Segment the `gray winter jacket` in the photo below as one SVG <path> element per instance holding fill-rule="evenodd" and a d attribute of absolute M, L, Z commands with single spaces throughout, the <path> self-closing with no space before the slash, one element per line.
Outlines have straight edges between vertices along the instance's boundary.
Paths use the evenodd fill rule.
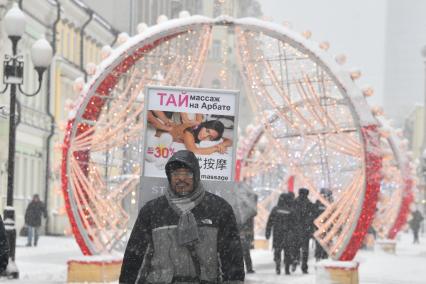
<path fill-rule="evenodd" d="M 162 196 L 147 203 L 141 210 L 134 226 L 125 253 L 120 278 L 120 283 L 242 283 L 245 277 L 241 244 L 234 214 L 230 205 L 223 199 L 207 191 L 202 201 L 191 210 L 196 220 L 200 240 L 194 247 L 193 254 L 187 247 L 179 246 L 177 242 L 177 225 L 180 217 L 169 204 L 166 197 Z M 197 275 L 196 263 L 199 263 L 199 275 Z M 193 171 L 199 175 L 199 171 Z M 195 178 L 199 181 L 199 176 Z"/>

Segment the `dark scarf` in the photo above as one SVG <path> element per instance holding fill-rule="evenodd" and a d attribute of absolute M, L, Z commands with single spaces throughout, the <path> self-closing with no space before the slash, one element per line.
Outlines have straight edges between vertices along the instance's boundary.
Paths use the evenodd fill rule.
<path fill-rule="evenodd" d="M 205 194 L 205 190 L 201 184 L 191 193 L 187 196 L 177 196 L 169 186 L 166 192 L 166 197 L 169 204 L 173 209 L 180 217 L 179 222 L 177 228 L 177 239 L 178 245 L 185 246 L 189 246 L 194 244 L 199 241 L 199 235 L 198 230 L 197 223 L 194 216 L 191 211 L 195 207 L 203 200 Z"/>

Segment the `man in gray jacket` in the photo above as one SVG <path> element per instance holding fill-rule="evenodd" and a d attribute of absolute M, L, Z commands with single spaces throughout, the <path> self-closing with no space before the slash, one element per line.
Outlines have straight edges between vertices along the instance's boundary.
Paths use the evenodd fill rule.
<path fill-rule="evenodd" d="M 191 151 L 183 150 L 175 153 L 167 163 L 165 169 L 169 183 L 169 187 L 165 195 L 148 202 L 140 211 L 129 240 L 125 253 L 119 283 L 239 283 L 243 283 L 245 276 L 244 272 L 243 255 L 235 217 L 231 206 L 221 197 L 205 191 L 200 181 L 200 172 L 198 160 Z"/>

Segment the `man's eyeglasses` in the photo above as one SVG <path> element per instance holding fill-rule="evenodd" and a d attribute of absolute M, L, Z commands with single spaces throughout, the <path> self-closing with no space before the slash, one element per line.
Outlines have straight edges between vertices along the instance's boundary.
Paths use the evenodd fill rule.
<path fill-rule="evenodd" d="M 192 178 L 193 176 L 193 172 L 172 172 L 171 175 L 173 177 L 177 177 Z"/>

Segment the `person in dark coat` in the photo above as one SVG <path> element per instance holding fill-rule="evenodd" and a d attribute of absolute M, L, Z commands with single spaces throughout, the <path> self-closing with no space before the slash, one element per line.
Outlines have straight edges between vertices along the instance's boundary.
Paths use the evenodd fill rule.
<path fill-rule="evenodd" d="M 309 190 L 305 188 L 300 188 L 298 192 L 298 197 L 294 200 L 294 205 L 296 217 L 296 236 L 298 246 L 297 250 L 297 254 L 302 256 L 302 260 L 301 267 L 303 273 L 306 274 L 308 273 L 308 264 L 307 264 L 309 253 L 309 241 L 315 229 L 313 221 L 314 221 L 314 205 L 308 198 Z"/>
<path fill-rule="evenodd" d="M 292 205 L 292 196 L 288 193 L 284 193 L 280 195 L 278 203 L 272 210 L 270 214 L 267 222 L 265 235 L 266 239 L 270 239 L 272 229 L 273 233 L 273 238 L 274 260 L 276 264 L 276 273 L 281 274 L 281 254 L 284 249 L 284 260 L 285 274 L 290 274 L 290 266 L 294 260 L 292 259 L 295 241 L 295 216 Z"/>
<path fill-rule="evenodd" d="M 33 198 L 27 207 L 25 214 L 25 223 L 28 228 L 28 237 L 27 246 L 32 246 L 32 238 L 34 234 L 34 246 L 38 246 L 37 245 L 39 237 L 39 230 L 41 226 L 42 216 L 47 219 L 47 213 L 45 205 L 40 199 L 38 194 L 34 194 Z"/>
<path fill-rule="evenodd" d="M 170 158 L 165 167 L 166 174 L 169 182 L 169 187 L 163 196 L 150 201 L 141 208 L 127 245 L 120 274 L 119 283 L 243 283 L 245 276 L 242 249 L 238 229 L 232 207 L 221 197 L 205 191 L 200 180 L 200 170 L 198 161 L 193 152 L 182 150 L 177 152 Z"/>
<path fill-rule="evenodd" d="M 328 258 L 328 254 L 320 244 L 319 242 L 315 240 L 315 253 L 314 253 L 316 261 L 318 261 L 322 259 L 326 259 Z M 326 207 L 319 199 L 315 201 L 314 208 L 314 212 L 313 216 L 315 220 L 317 218 L 325 211 Z M 327 201 L 332 202 L 333 200 L 332 195 L 332 191 L 328 189 L 324 188 L 321 188 L 320 193 Z"/>
<path fill-rule="evenodd" d="M 417 208 L 412 214 L 412 218 L 409 222 L 409 224 L 413 232 L 413 238 L 414 236 L 413 243 L 419 243 L 419 235 L 420 225 L 424 218 L 420 211 Z"/>
<path fill-rule="evenodd" d="M 243 253 L 243 258 L 246 270 L 246 273 L 255 273 L 252 262 L 250 250 L 253 248 L 254 243 L 254 219 L 257 214 L 257 204 L 258 196 L 253 192 L 248 191 L 250 190 L 245 190 L 243 195 L 240 192 L 238 199 L 238 209 L 239 214 L 236 214 L 237 220 L 237 224 L 239 228 L 240 237 Z"/>
<path fill-rule="evenodd" d="M 296 229 L 293 230 L 294 234 L 294 240 L 292 244 L 291 251 L 291 260 L 292 258 L 291 271 L 294 272 L 295 272 L 299 263 L 300 259 L 300 251 L 298 247 L 298 242 L 296 239 Z M 294 207 L 295 203 L 295 195 L 293 191 L 289 191 L 288 193 L 291 206 L 293 210 L 294 213 L 295 211 Z M 295 224 L 296 227 L 296 218 L 294 222 Z"/>
<path fill-rule="evenodd" d="M 251 257 L 250 252 L 254 239 L 254 217 L 256 216 L 252 216 L 243 224 L 240 227 L 240 235 L 241 243 L 243 251 L 243 257 L 247 273 L 255 273 L 253 266 Z"/>
<path fill-rule="evenodd" d="M 5 229 L 3 221 L 0 215 L 0 274 L 6 270 L 8 264 L 9 254 L 9 246 Z"/>

